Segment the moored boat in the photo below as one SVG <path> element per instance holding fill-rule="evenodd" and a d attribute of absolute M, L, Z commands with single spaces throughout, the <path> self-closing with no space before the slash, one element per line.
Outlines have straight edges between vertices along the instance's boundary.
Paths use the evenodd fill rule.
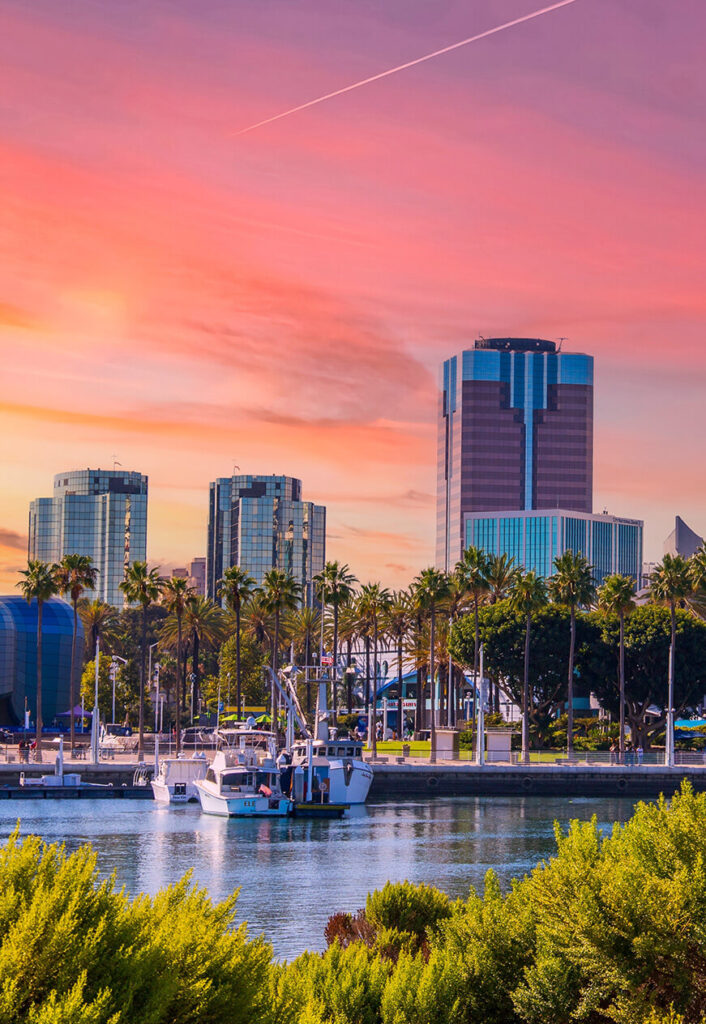
<path fill-rule="evenodd" d="M 205 813 L 229 817 L 284 817 L 293 811 L 293 801 L 282 793 L 280 785 L 280 772 L 270 759 L 259 765 L 243 763 L 236 750 L 223 750 L 217 753 L 204 778 L 194 781 L 201 807 Z"/>
<path fill-rule="evenodd" d="M 182 804 L 191 801 L 195 802 L 199 800 L 198 792 L 195 786 L 196 781 L 205 778 L 208 765 L 205 755 L 201 754 L 196 754 L 190 758 L 165 758 L 160 761 L 158 770 L 151 782 L 155 801 L 162 804 Z"/>

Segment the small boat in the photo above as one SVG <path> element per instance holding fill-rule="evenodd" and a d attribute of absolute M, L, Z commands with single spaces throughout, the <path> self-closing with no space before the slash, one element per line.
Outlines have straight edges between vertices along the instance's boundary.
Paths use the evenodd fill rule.
<path fill-rule="evenodd" d="M 363 741 L 330 737 L 326 739 L 296 741 L 291 747 L 291 760 L 293 771 L 293 785 L 292 794 L 297 803 L 313 801 L 313 802 L 344 805 L 362 804 L 366 801 L 373 778 L 373 769 L 362 758 Z M 313 768 L 309 772 L 309 762 Z"/>
<path fill-rule="evenodd" d="M 198 802 L 199 798 L 195 783 L 205 777 L 208 766 L 205 754 L 195 754 L 190 758 L 165 758 L 160 761 L 158 771 L 152 779 L 151 784 L 155 801 L 162 804 L 181 804 L 189 802 Z"/>
<path fill-rule="evenodd" d="M 294 802 L 282 793 L 280 785 L 280 773 L 273 760 L 267 759 L 260 764 L 244 763 L 237 750 L 227 749 L 218 752 L 203 779 L 194 781 L 203 813 L 230 817 L 283 817 L 292 813 Z"/>

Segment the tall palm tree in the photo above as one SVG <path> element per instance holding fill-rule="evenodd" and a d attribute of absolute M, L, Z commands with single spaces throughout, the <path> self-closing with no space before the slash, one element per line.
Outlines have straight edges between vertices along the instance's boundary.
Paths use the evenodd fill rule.
<path fill-rule="evenodd" d="M 494 604 L 508 596 L 513 585 L 516 576 L 519 571 L 514 558 L 504 553 L 500 555 L 490 555 L 487 562 L 486 575 L 490 603 Z"/>
<path fill-rule="evenodd" d="M 589 607 L 593 601 L 596 593 L 592 572 L 593 568 L 581 552 L 575 553 L 570 549 L 554 559 L 554 573 L 549 582 L 549 590 L 555 601 L 568 607 L 570 611 L 570 642 L 568 672 L 567 703 L 567 754 L 572 757 L 573 751 L 574 687 L 574 671 L 576 628 L 576 612 L 579 607 Z"/>
<path fill-rule="evenodd" d="M 623 763 L 625 750 L 625 643 L 624 634 L 625 618 L 635 607 L 634 597 L 635 589 L 635 583 L 632 578 L 621 574 L 614 574 L 606 577 L 598 590 L 598 606 L 604 613 L 617 616 L 619 621 L 619 746 L 620 762 Z"/>
<path fill-rule="evenodd" d="M 227 630 L 226 617 L 221 607 L 204 597 L 194 594 L 188 603 L 185 611 L 184 626 L 191 639 L 192 663 L 194 677 L 193 700 L 198 709 L 200 694 L 200 656 L 201 648 L 208 649 L 216 648 L 225 639 Z"/>
<path fill-rule="evenodd" d="M 305 709 L 307 714 L 311 714 L 311 687 L 309 675 L 309 667 L 311 663 L 311 655 L 321 628 L 321 617 L 319 611 L 315 608 L 301 607 L 289 613 L 284 623 L 284 629 L 294 646 L 295 656 L 305 667 Z"/>
<path fill-rule="evenodd" d="M 656 566 L 650 577 L 650 595 L 653 600 L 667 604 L 670 610 L 671 640 L 669 658 L 669 672 L 668 713 L 673 708 L 674 702 L 673 692 L 675 675 L 676 621 L 676 610 L 693 592 L 700 581 L 699 561 L 690 563 L 681 556 L 665 554 L 661 563 Z"/>
<path fill-rule="evenodd" d="M 73 607 L 73 625 L 70 678 L 70 748 L 73 753 L 75 746 L 75 723 L 74 708 L 78 699 L 75 690 L 75 680 L 76 645 L 78 626 L 78 603 L 85 590 L 95 590 L 99 570 L 93 564 L 90 556 L 75 554 L 66 554 L 53 570 L 59 592 L 69 596 Z"/>
<path fill-rule="evenodd" d="M 398 734 L 402 740 L 403 736 L 403 654 L 411 623 L 412 611 L 409 593 L 402 591 L 397 591 L 392 594 L 391 602 L 385 613 L 384 624 L 384 630 L 387 637 L 394 645 L 397 656 L 398 691 L 397 702 L 397 714 Z"/>
<path fill-rule="evenodd" d="M 256 580 L 239 566 L 233 566 L 225 570 L 223 577 L 218 583 L 217 588 L 218 595 L 234 613 L 236 630 L 236 702 L 239 716 L 241 707 L 241 613 L 243 605 L 257 592 Z"/>
<path fill-rule="evenodd" d="M 147 649 L 148 608 L 159 600 L 162 591 L 163 583 L 157 568 L 149 569 L 147 562 L 138 560 L 126 568 L 124 578 L 119 587 L 128 604 L 140 604 L 142 609 L 141 659 L 139 685 L 139 726 L 138 759 L 144 760 L 144 716 Z"/>
<path fill-rule="evenodd" d="M 79 602 L 79 614 L 83 624 L 85 637 L 86 657 L 90 657 L 95 648 L 98 636 L 104 641 L 108 638 L 112 641 L 118 621 L 118 612 L 114 606 L 97 599 L 90 602 L 84 599 Z"/>
<path fill-rule="evenodd" d="M 352 668 L 352 652 L 353 644 L 358 635 L 358 619 L 356 593 L 354 594 L 350 602 L 341 609 L 339 624 L 339 641 L 346 645 L 346 701 L 349 715 L 353 710 L 353 680 L 356 672 Z"/>
<path fill-rule="evenodd" d="M 291 575 L 279 569 L 271 569 L 265 573 L 263 583 L 264 606 L 274 617 L 274 628 L 271 663 L 274 676 L 276 677 L 278 669 L 281 618 L 283 614 L 296 608 L 301 595 L 301 587 Z M 271 684 L 271 714 L 273 730 L 276 730 L 276 704 L 274 680 Z"/>
<path fill-rule="evenodd" d="M 449 579 L 447 574 L 440 570 L 431 567 L 422 571 L 416 578 L 413 584 L 415 595 L 419 605 L 429 611 L 430 621 L 429 663 L 431 688 L 430 745 L 430 760 L 435 762 L 436 758 L 435 692 L 435 653 L 436 631 L 436 612 L 439 604 L 447 599 L 449 595 Z"/>
<path fill-rule="evenodd" d="M 41 737 L 43 723 L 42 718 L 42 650 L 43 628 L 43 604 L 57 594 L 57 585 L 52 566 L 40 560 L 28 560 L 27 570 L 21 570 L 21 575 L 25 578 L 16 583 L 30 606 L 34 599 L 37 603 L 36 671 L 36 760 L 42 762 Z"/>
<path fill-rule="evenodd" d="M 378 646 L 381 626 L 391 601 L 390 591 L 379 583 L 373 583 L 362 586 L 359 599 L 359 610 L 368 622 L 372 632 L 373 642 L 373 672 L 372 705 L 373 709 L 371 735 L 373 758 L 377 755 L 376 717 L 377 711 L 377 668 Z"/>
<path fill-rule="evenodd" d="M 475 690 L 473 708 L 475 714 L 478 689 L 479 656 L 480 646 L 479 609 L 481 601 L 485 599 L 489 593 L 488 571 L 489 573 L 488 557 L 483 550 L 472 545 L 465 550 L 461 559 L 455 567 L 455 573 L 462 582 L 473 602 L 474 620 L 474 686 Z"/>
<path fill-rule="evenodd" d="M 339 617 L 340 609 L 349 603 L 354 593 L 357 579 L 350 571 L 349 566 L 338 561 L 331 561 L 326 563 L 324 570 L 314 578 L 317 595 L 324 609 L 327 604 L 333 608 L 333 639 L 332 652 L 333 656 L 332 677 L 332 703 L 335 714 L 338 706 L 336 681 L 337 675 Z"/>
<path fill-rule="evenodd" d="M 174 616 L 177 626 L 176 686 L 176 756 L 180 754 L 181 740 L 181 713 L 182 675 L 183 669 L 182 660 L 183 626 L 185 613 L 195 594 L 187 579 L 182 577 L 173 577 L 162 582 L 161 587 L 162 599 L 170 614 Z"/>
<path fill-rule="evenodd" d="M 529 764 L 530 687 L 529 682 L 530 638 L 532 619 L 534 614 L 547 604 L 548 596 L 546 582 L 533 571 L 517 574 L 510 590 L 510 602 L 512 609 L 525 616 L 525 628 L 522 722 L 522 761 Z"/>
<path fill-rule="evenodd" d="M 448 636 L 455 621 L 465 613 L 468 607 L 469 593 L 464 578 L 455 571 L 449 576 L 449 595 L 445 603 L 446 610 L 448 617 Z M 457 669 L 452 660 L 451 654 L 447 651 L 448 657 L 447 679 L 448 693 L 446 711 L 446 726 L 455 727 L 458 708 L 458 699 L 456 685 Z"/>
<path fill-rule="evenodd" d="M 247 602 L 242 609 L 241 614 L 245 632 L 258 644 L 263 647 L 271 645 L 274 633 L 274 619 L 269 609 L 264 593 L 258 589 Z"/>

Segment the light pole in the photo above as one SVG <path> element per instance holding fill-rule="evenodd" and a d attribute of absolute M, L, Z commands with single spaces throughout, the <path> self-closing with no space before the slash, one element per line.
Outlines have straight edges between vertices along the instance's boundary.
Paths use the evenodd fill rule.
<path fill-rule="evenodd" d="M 668 700 L 667 713 L 665 750 L 666 758 L 666 767 L 674 767 L 674 654 L 673 645 L 670 643 L 669 656 L 668 687 Z"/>
<path fill-rule="evenodd" d="M 160 732 L 161 734 L 161 722 L 158 730 L 158 717 L 160 713 L 160 694 L 159 683 L 160 665 L 158 662 L 155 667 L 155 689 L 156 693 L 155 700 L 155 724 L 154 729 L 155 733 Z"/>
<path fill-rule="evenodd" d="M 111 720 L 113 724 L 115 724 L 116 716 L 116 690 L 117 662 L 120 661 L 127 666 L 127 659 L 126 659 L 114 654 L 111 658 L 111 666 L 110 673 L 112 684 L 112 716 Z"/>
<path fill-rule="evenodd" d="M 95 661 L 94 698 L 94 703 L 92 719 L 91 746 L 92 762 L 97 765 L 99 761 L 99 720 L 98 699 L 99 677 L 100 653 L 100 634 L 96 638 Z"/>
<path fill-rule="evenodd" d="M 148 680 L 151 680 L 152 676 L 152 650 L 159 645 L 159 640 L 149 646 L 148 653 Z"/>

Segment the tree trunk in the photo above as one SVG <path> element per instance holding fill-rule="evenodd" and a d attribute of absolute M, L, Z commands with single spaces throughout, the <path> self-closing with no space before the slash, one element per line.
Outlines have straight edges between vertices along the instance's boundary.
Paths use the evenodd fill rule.
<path fill-rule="evenodd" d="M 398 664 L 398 690 L 397 713 L 397 730 L 400 741 L 404 740 L 403 717 L 403 677 L 402 662 L 403 658 L 402 639 L 400 638 L 398 644 L 397 652 Z"/>
<path fill-rule="evenodd" d="M 377 664 L 378 642 L 378 626 L 376 620 L 374 624 L 373 670 L 373 687 L 371 729 L 372 735 L 372 754 L 374 760 L 377 756 Z"/>
<path fill-rule="evenodd" d="M 365 710 L 366 716 L 369 716 L 370 704 L 370 638 L 366 634 L 364 641 L 365 648 L 366 668 L 365 695 Z"/>
<path fill-rule="evenodd" d="M 237 719 L 240 718 L 242 705 L 241 696 L 241 638 L 240 634 L 241 630 L 240 623 L 240 599 L 238 595 L 235 605 L 236 625 L 236 685 Z"/>
<path fill-rule="evenodd" d="M 144 691 L 146 660 L 147 630 L 147 605 L 143 603 L 142 610 L 142 629 L 141 658 L 139 688 L 138 736 L 138 761 L 144 760 Z"/>
<path fill-rule="evenodd" d="M 436 762 L 436 734 L 435 711 L 435 630 L 435 605 L 431 603 L 430 628 L 430 709 L 430 762 Z"/>
<path fill-rule="evenodd" d="M 567 753 L 570 758 L 573 754 L 574 696 L 574 666 L 575 644 L 575 629 L 576 617 L 575 606 L 571 605 L 570 632 L 570 645 L 568 679 L 568 696 L 567 719 Z"/>
<path fill-rule="evenodd" d="M 624 625 L 624 612 L 621 611 L 619 619 L 620 632 L 619 637 L 619 701 L 620 705 L 619 710 L 619 762 L 624 764 L 625 742 L 625 666 Z"/>
<path fill-rule="evenodd" d="M 333 701 L 334 723 L 337 719 L 338 711 L 337 676 L 337 661 L 338 639 L 338 625 L 339 607 L 337 602 L 333 607 L 333 654 L 332 677 L 332 695 Z"/>
<path fill-rule="evenodd" d="M 178 758 L 181 747 L 181 688 L 182 660 L 181 656 L 182 652 L 182 630 L 181 613 L 177 611 L 177 653 L 176 666 L 177 670 L 176 687 L 176 703 L 175 714 L 176 718 L 175 729 L 175 749 L 176 755 Z"/>
<path fill-rule="evenodd" d="M 193 699 L 197 712 L 199 712 L 200 672 L 199 663 L 200 637 L 198 631 L 194 629 L 192 643 L 192 669 L 194 676 L 193 695 Z"/>
<path fill-rule="evenodd" d="M 36 744 L 35 757 L 35 761 L 42 762 L 42 751 L 41 742 L 43 722 L 42 711 L 42 642 L 43 620 L 43 602 L 37 599 L 37 653 L 36 676 L 37 685 L 36 700 L 36 733 L 35 740 Z"/>
<path fill-rule="evenodd" d="M 272 666 L 273 676 L 274 677 L 271 681 L 271 727 L 276 736 L 278 726 L 277 719 L 276 698 L 274 678 L 277 678 L 278 660 L 278 654 L 280 617 L 279 608 L 275 608 L 275 625 L 273 641 Z"/>
<path fill-rule="evenodd" d="M 347 686 L 347 693 L 348 713 L 352 714 L 353 701 L 352 674 L 349 670 L 346 674 Z M 349 636 L 347 643 L 347 669 L 351 669 L 351 663 L 352 641 Z"/>
<path fill-rule="evenodd" d="M 530 637 L 531 623 L 531 615 L 527 613 L 524 652 L 523 700 L 522 719 L 522 760 L 524 764 L 528 764 L 530 759 L 529 754 L 529 719 L 530 701 L 529 678 Z"/>
<path fill-rule="evenodd" d="M 479 601 L 477 593 L 474 596 L 474 688 L 472 712 L 472 724 L 474 727 L 477 716 L 477 708 L 479 687 L 478 686 L 479 662 L 479 652 L 480 648 L 479 637 Z"/>
<path fill-rule="evenodd" d="M 73 628 L 71 658 L 70 681 L 70 749 L 71 755 L 73 758 L 75 746 L 75 722 L 74 709 L 77 703 L 77 696 L 75 692 L 75 660 L 78 620 L 77 598 L 72 599 L 73 607 Z"/>

